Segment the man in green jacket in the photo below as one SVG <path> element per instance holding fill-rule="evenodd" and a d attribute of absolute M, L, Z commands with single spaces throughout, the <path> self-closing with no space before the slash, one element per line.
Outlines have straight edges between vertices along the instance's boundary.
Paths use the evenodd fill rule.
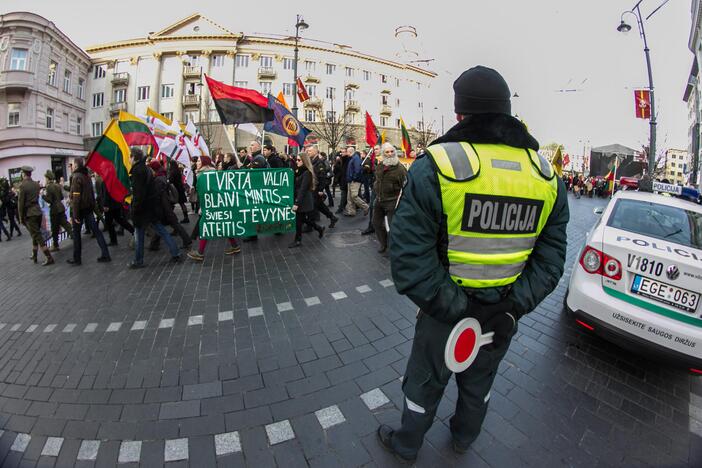
<path fill-rule="evenodd" d="M 32 179 L 33 168 L 29 166 L 22 166 L 23 179 L 20 185 L 18 205 L 20 223 L 26 226 L 32 239 L 32 254 L 31 259 L 37 264 L 37 253 L 40 248 L 44 254 L 46 258 L 42 266 L 53 265 L 54 261 L 45 243 L 41 230 L 42 213 L 38 201 L 41 189 L 38 183 Z"/>
<path fill-rule="evenodd" d="M 471 317 L 480 322 L 482 333 L 495 332 L 492 343 L 481 347 L 471 366 L 456 375 L 458 396 L 455 413 L 450 422 L 454 450 L 463 454 L 477 437 L 486 414 L 492 385 L 498 368 L 516 331 L 519 318 L 533 310 L 556 286 L 563 273 L 566 251 L 566 226 L 569 216 L 565 187 L 546 159 L 537 154 L 539 145 L 520 121 L 511 116 L 510 91 L 501 75 L 490 68 L 476 67 L 463 73 L 454 84 L 457 124 L 427 148 L 425 154 L 412 165 L 390 232 L 390 253 L 393 279 L 399 293 L 406 294 L 419 308 L 413 346 L 402 385 L 405 401 L 401 427 L 395 430 L 382 424 L 377 432 L 381 444 L 405 463 L 415 460 L 451 375 L 444 356 L 448 339 L 455 326 L 464 319 Z"/>
<path fill-rule="evenodd" d="M 50 220 L 51 232 L 53 243 L 51 251 L 59 251 L 59 240 L 58 240 L 60 228 L 63 227 L 68 236 L 72 238 L 72 228 L 66 217 L 66 208 L 63 203 L 63 193 L 61 187 L 56 183 L 53 171 L 47 170 L 45 174 L 45 190 L 42 197 L 50 206 Z"/>

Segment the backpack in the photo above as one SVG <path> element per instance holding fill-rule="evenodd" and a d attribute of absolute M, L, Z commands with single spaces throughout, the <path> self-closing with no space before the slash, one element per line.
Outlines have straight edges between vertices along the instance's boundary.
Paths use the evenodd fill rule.
<path fill-rule="evenodd" d="M 167 184 L 166 195 L 168 202 L 173 205 L 178 204 L 179 200 L 179 196 L 178 191 L 174 185 L 174 184 L 173 184 L 169 182 Z"/>

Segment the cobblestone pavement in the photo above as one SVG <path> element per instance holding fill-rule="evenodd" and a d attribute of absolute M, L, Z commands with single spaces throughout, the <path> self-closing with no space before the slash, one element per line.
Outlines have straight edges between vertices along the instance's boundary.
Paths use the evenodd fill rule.
<path fill-rule="evenodd" d="M 245 244 L 241 255 L 224 257 L 222 241 L 210 244 L 204 263 L 168 264 L 165 252 L 146 252 L 147 269 L 133 271 L 125 269 L 132 252 L 122 237 L 111 264 L 97 264 L 97 244 L 86 238 L 82 268 L 66 265 L 71 243 L 67 241 L 53 268 L 30 264 L 28 235 L 0 246 L 0 466 L 254 466 L 394 466 L 396 462 L 379 447 L 374 433 L 379 423 L 398 424 L 402 399 L 400 383 L 411 345 L 416 307 L 394 290 L 387 257 L 378 256 L 374 240 L 358 235 L 368 218 L 346 219 L 322 241 L 306 234 L 302 249 L 288 250 L 289 236 L 276 236 Z M 458 394 L 451 383 L 416 464 L 424 467 L 447 466 L 702 466 L 702 383 L 688 373 L 642 359 L 577 328 L 561 309 L 568 273 L 555 292 L 523 320 L 497 376 L 482 434 L 465 456 L 457 457 L 451 449 L 448 421 Z M 568 272 L 589 227 L 595 222 L 591 208 L 605 204 L 601 200 L 571 199 Z"/>

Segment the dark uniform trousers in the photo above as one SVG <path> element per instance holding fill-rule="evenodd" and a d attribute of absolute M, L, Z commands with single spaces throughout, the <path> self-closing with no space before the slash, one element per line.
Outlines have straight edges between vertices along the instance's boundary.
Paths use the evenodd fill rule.
<path fill-rule="evenodd" d="M 123 229 L 127 230 L 130 234 L 134 234 L 134 228 L 125 218 L 124 210 L 120 207 L 119 208 L 115 207 L 108 210 L 105 214 L 105 224 L 108 230 L 110 241 L 110 243 L 115 244 L 117 243 L 117 235 L 115 227 L 115 223 L 119 224 Z"/>
<path fill-rule="evenodd" d="M 77 217 L 74 213 L 73 215 L 80 223 L 72 223 L 73 235 L 73 260 L 79 263 L 81 262 L 82 247 L 81 230 L 83 224 L 89 227 L 91 232 L 95 235 L 96 240 L 101 250 L 101 256 L 106 257 L 110 257 L 109 251 L 102 232 L 98 229 L 93 210 L 91 209 L 85 209 L 80 212 Z"/>
<path fill-rule="evenodd" d="M 452 373 L 445 365 L 444 356 L 445 345 L 453 326 L 438 321 L 421 311 L 416 325 L 413 345 L 402 387 L 405 399 L 401 423 L 402 427 L 394 432 L 391 443 L 394 449 L 404 457 L 414 459 L 423 442 L 424 436 L 431 426 L 444 391 Z M 454 440 L 463 445 L 469 445 L 477 438 L 487 411 L 490 390 L 496 375 L 498 366 L 505 355 L 512 337 L 500 348 L 496 349 L 489 345 L 482 347 L 472 365 L 465 371 L 456 375 L 458 394 L 455 413 L 450 422 L 450 427 Z"/>
<path fill-rule="evenodd" d="M 59 243 L 58 237 L 59 239 L 60 228 L 63 227 L 68 236 L 72 237 L 72 227 L 66 218 L 65 211 L 60 213 L 50 213 L 51 233 L 54 247 L 58 247 Z"/>
<path fill-rule="evenodd" d="M 45 242 L 41 232 L 41 226 L 42 216 L 40 215 L 38 216 L 27 216 L 25 220 L 25 224 L 28 230 L 32 240 L 32 245 L 35 253 L 37 248 L 45 246 Z"/>

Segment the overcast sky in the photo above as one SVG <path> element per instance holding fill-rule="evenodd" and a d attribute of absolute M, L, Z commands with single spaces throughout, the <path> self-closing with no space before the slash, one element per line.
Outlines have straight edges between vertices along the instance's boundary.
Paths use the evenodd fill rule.
<path fill-rule="evenodd" d="M 81 47 L 111 41 L 144 36 L 193 13 L 199 12 L 233 31 L 287 34 L 294 31 L 295 14 L 300 12 L 311 27 L 304 33 L 311 38 L 346 44 L 369 54 L 391 57 L 399 45 L 393 34 L 396 26 L 410 24 L 417 28 L 424 58 L 434 60 L 429 67 L 439 74 L 425 108 L 438 107 L 443 110 L 447 129 L 454 120 L 451 82 L 464 70 L 480 63 L 500 71 L 519 98 L 513 99 L 513 111 L 521 116 L 540 143 L 561 142 L 570 153 L 581 154 L 584 141 L 596 146 L 618 143 L 637 149 L 648 140 L 648 121 L 635 119 L 633 89 L 648 86 L 642 42 L 632 16 L 625 17 L 634 29 L 626 36 L 616 31 L 621 13 L 635 5 L 635 0 L 550 0 L 528 1 L 524 0 L 399 2 L 357 0 L 348 3 L 318 0 L 253 2 L 249 1 L 228 2 L 201 0 L 197 2 L 180 0 L 156 1 L 121 0 L 117 2 L 66 0 L 2 0 L 2 12 L 28 10 L 49 18 Z M 693 57 L 687 46 L 691 20 L 689 0 L 671 0 L 645 24 L 652 60 L 658 119 L 658 146 L 660 150 L 671 147 L 687 149 L 688 144 L 687 106 L 682 99 Z M 642 6 L 645 16 L 660 5 L 664 0 L 644 0 Z M 577 89 L 571 92 L 558 92 L 562 89 Z"/>

